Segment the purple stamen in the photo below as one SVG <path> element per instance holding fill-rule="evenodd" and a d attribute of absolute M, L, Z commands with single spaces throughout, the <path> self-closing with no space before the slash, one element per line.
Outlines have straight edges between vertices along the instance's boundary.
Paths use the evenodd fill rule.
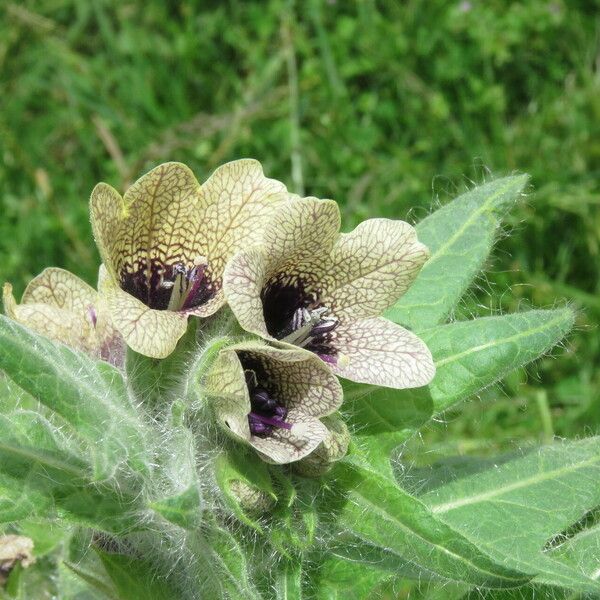
<path fill-rule="evenodd" d="M 261 423 L 275 427 L 284 429 L 291 430 L 292 424 L 286 422 L 277 418 L 264 416 L 254 412 L 249 413 L 249 418 L 253 421 L 257 421 Z"/>
<path fill-rule="evenodd" d="M 265 411 L 272 411 L 276 409 L 277 405 L 276 401 L 269 397 L 268 393 L 264 390 L 257 388 L 252 395 L 252 401 L 260 410 Z"/>
<path fill-rule="evenodd" d="M 272 428 L 270 425 L 263 423 L 255 418 L 251 413 L 248 417 L 250 429 L 253 435 L 265 435 L 271 432 Z"/>
<path fill-rule="evenodd" d="M 285 419 L 288 413 L 287 409 L 270 396 L 266 389 L 259 386 L 257 379 L 256 372 L 252 370 L 246 370 L 245 372 L 248 388 L 250 393 L 251 411 L 248 415 L 248 419 L 250 430 L 253 435 L 267 436 L 272 432 L 273 428 L 291 429 L 292 424 L 286 422 Z"/>
<path fill-rule="evenodd" d="M 335 366 L 338 362 L 337 357 L 334 355 L 327 354 L 321 353 L 317 353 L 320 359 L 327 363 Z"/>

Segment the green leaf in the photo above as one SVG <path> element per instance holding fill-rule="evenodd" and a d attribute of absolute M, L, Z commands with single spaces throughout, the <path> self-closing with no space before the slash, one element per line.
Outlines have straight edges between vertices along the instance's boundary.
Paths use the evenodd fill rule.
<path fill-rule="evenodd" d="M 7 413 L 18 408 L 21 409 L 35 409 L 39 407 L 39 403 L 17 385 L 3 373 L 0 370 L 0 413 Z"/>
<path fill-rule="evenodd" d="M 464 194 L 432 214 L 416 226 L 419 239 L 430 249 L 431 255 L 411 287 L 398 303 L 387 311 L 385 316 L 395 322 L 417 331 L 425 329 L 443 321 L 453 309 L 482 267 L 495 240 L 500 219 L 521 194 L 528 180 L 527 174 L 498 179 L 480 186 Z"/>
<path fill-rule="evenodd" d="M 202 504 L 199 490 L 197 485 L 193 485 L 178 495 L 172 496 L 156 501 L 150 503 L 150 507 L 167 520 L 185 529 L 192 530 L 198 528 L 202 519 Z"/>
<path fill-rule="evenodd" d="M 374 547 L 352 536 L 344 535 L 336 545 L 319 555 L 313 558 L 315 564 L 310 583 L 316 597 L 323 600 L 369 600 L 381 597 L 377 588 L 389 580 L 404 577 L 419 577 L 419 571 L 412 565 L 406 571 L 400 567 L 398 557 L 380 548 Z"/>
<path fill-rule="evenodd" d="M 56 521 L 44 520 L 25 520 L 18 523 L 18 529 L 20 534 L 32 539 L 34 544 L 36 560 L 54 550 L 57 546 L 65 540 L 69 534 L 69 529 L 59 525 Z"/>
<path fill-rule="evenodd" d="M 171 417 L 170 427 L 165 429 L 169 436 L 163 435 L 163 442 L 159 450 L 156 454 L 156 462 L 160 467 L 155 476 L 162 476 L 159 498 L 151 498 L 150 508 L 172 523 L 187 530 L 197 529 L 201 523 L 203 506 L 198 478 L 197 463 L 197 450 L 193 434 L 191 430 L 181 425 L 184 412 Z M 179 403 L 174 403 L 171 408 L 177 413 L 181 407 Z"/>
<path fill-rule="evenodd" d="M 250 579 L 247 556 L 252 557 L 252 550 L 247 555 L 234 536 L 224 527 L 214 522 L 210 527 L 206 535 L 200 534 L 191 540 L 191 548 L 198 562 L 198 579 L 205 598 L 241 598 L 249 600 L 260 600 L 260 595 Z"/>
<path fill-rule="evenodd" d="M 344 404 L 343 408 L 350 430 L 354 432 L 354 437 L 358 442 L 362 454 L 367 456 L 372 466 L 390 475 L 390 456 L 393 450 L 412 436 L 433 417 L 433 404 L 428 387 L 402 391 L 344 381 Z"/>
<path fill-rule="evenodd" d="M 78 599 L 79 597 L 79 588 L 86 589 L 88 587 L 95 591 L 89 593 L 90 597 L 96 598 L 100 597 L 103 600 L 121 600 L 115 586 L 105 573 L 101 574 L 94 570 L 89 570 L 78 564 L 66 560 L 62 561 L 60 573 L 61 577 L 61 590 L 64 594 L 65 588 L 70 589 L 75 588 Z M 76 576 L 76 580 L 73 581 L 72 575 Z"/>
<path fill-rule="evenodd" d="M 518 589 L 504 590 L 485 590 L 475 589 L 462 596 L 459 600 L 595 600 L 597 596 L 584 596 L 575 592 L 572 593 L 558 588 L 531 584 Z"/>
<path fill-rule="evenodd" d="M 575 314 L 568 308 L 552 310 L 536 310 L 497 317 L 488 317 L 445 325 L 422 332 L 421 336 L 432 352 L 436 366 L 436 375 L 429 387 L 436 415 L 440 413 L 497 381 L 514 369 L 525 365 L 534 360 L 557 344 L 572 328 Z"/>
<path fill-rule="evenodd" d="M 10 477 L 0 472 L 0 524 L 15 522 L 33 516 L 42 516 L 50 513 L 52 509 L 52 499 L 45 494 L 40 492 L 28 483 L 29 481 Z"/>
<path fill-rule="evenodd" d="M 581 592 L 600 593 L 600 583 L 593 581 L 577 567 L 560 561 L 543 551 L 546 541 L 580 519 L 583 514 L 600 504 L 600 438 L 591 438 L 583 441 L 546 446 L 527 453 L 522 457 L 473 475 L 465 476 L 425 494 L 421 498 L 436 516 L 442 519 L 505 566 L 536 575 L 536 582 L 573 589 Z"/>
<path fill-rule="evenodd" d="M 362 443 L 364 451 L 370 455 L 373 462 L 387 463 L 391 451 L 410 437 L 431 419 L 499 380 L 509 372 L 534 360 L 558 343 L 572 327 L 574 317 L 570 308 L 551 310 L 537 310 L 497 317 L 489 317 L 439 326 L 420 333 L 432 353 L 436 367 L 435 379 L 426 387 L 402 391 L 348 382 L 344 383 L 345 402 L 344 409 L 348 414 L 349 423 L 358 438 L 372 437 Z"/>
<path fill-rule="evenodd" d="M 278 570 L 275 576 L 275 596 L 276 600 L 302 600 L 302 564 L 300 559 L 293 561 L 285 560 Z"/>
<path fill-rule="evenodd" d="M 268 534 L 268 541 L 280 553 L 292 560 L 294 556 L 313 547 L 318 530 L 319 518 L 317 506 L 318 500 L 322 487 L 319 479 L 305 478 L 298 476 L 293 476 L 273 465 L 272 475 L 277 484 L 278 502 L 271 514 L 271 528 Z"/>
<path fill-rule="evenodd" d="M 419 500 L 408 494 L 388 479 L 370 470 L 355 465 L 339 464 L 334 471 L 335 480 L 348 487 L 348 495 L 339 512 L 338 519 L 343 529 L 372 545 L 382 548 L 399 557 L 399 562 L 402 566 L 408 561 L 415 563 L 425 572 L 432 572 L 443 578 L 489 587 L 507 587 L 523 585 L 529 578 L 526 572 L 497 564 L 463 535 L 439 519 Z"/>
<path fill-rule="evenodd" d="M 594 580 L 600 580 L 600 523 L 596 523 L 590 527 L 584 529 L 568 539 L 551 552 L 552 555 L 576 569 L 582 572 Z"/>
<path fill-rule="evenodd" d="M 42 416 L 30 411 L 15 411 L 8 417 L 0 414 L 0 429 L 4 432 L 0 442 L 0 471 L 9 478 L 2 480 L 7 484 L 12 481 L 16 482 L 16 489 L 22 489 L 25 502 L 29 501 L 32 513 L 41 516 L 51 516 L 54 510 L 59 509 L 67 520 L 82 522 L 101 529 L 118 532 L 138 525 L 133 512 L 139 506 L 139 499 L 125 490 L 93 481 L 91 475 L 91 467 L 70 451 L 61 434 Z"/>
<path fill-rule="evenodd" d="M 10 416 L 0 415 L 0 429 L 4 432 L 0 442 L 0 469 L 7 475 L 16 479 L 28 479 L 30 470 L 40 467 L 48 474 L 38 482 L 40 489 L 51 490 L 57 489 L 61 485 L 83 485 L 88 474 L 88 466 L 85 462 L 65 448 L 66 445 L 60 433 L 53 428 L 49 422 L 35 412 L 29 411 L 15 411 Z"/>
<path fill-rule="evenodd" d="M 20 387 L 72 425 L 77 434 L 88 443 L 95 470 L 95 477 L 100 480 L 110 477 L 125 463 L 133 464 L 138 471 L 146 471 L 144 426 L 129 398 L 124 380 L 120 372 L 107 363 L 93 360 L 85 355 L 37 335 L 0 314 L 0 368 Z"/>
<path fill-rule="evenodd" d="M 115 586 L 121 600 L 139 599 L 150 600 L 170 600 L 183 597 L 182 591 L 178 591 L 172 582 L 156 574 L 155 566 L 143 560 L 119 554 L 110 554 L 97 550 L 106 571 Z"/>

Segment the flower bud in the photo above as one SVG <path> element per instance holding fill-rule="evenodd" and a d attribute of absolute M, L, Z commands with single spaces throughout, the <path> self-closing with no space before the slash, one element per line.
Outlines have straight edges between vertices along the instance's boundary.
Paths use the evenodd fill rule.
<path fill-rule="evenodd" d="M 328 434 L 318 447 L 310 454 L 294 465 L 296 472 L 307 477 L 317 477 L 323 475 L 329 471 L 335 462 L 346 456 L 350 440 L 350 434 L 345 423 L 337 413 L 323 418 L 322 421 L 328 428 Z"/>
<path fill-rule="evenodd" d="M 5 584 L 11 571 L 18 561 L 24 567 L 28 567 L 36 561 L 33 555 L 33 541 L 27 537 L 16 535 L 4 535 L 0 537 L 0 586 Z"/>
<path fill-rule="evenodd" d="M 242 509 L 250 513 L 257 514 L 267 513 L 274 505 L 274 500 L 269 494 L 241 480 L 237 479 L 229 481 L 229 488 L 232 495 L 236 498 Z"/>

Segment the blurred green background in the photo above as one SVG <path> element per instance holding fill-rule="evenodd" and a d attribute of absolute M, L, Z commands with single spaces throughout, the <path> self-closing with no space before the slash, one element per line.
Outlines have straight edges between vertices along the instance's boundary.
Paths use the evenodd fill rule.
<path fill-rule="evenodd" d="M 406 0 L 199 1 L 7 0 L 0 2 L 0 281 L 11 280 L 18 291 L 45 266 L 62 266 L 94 283 L 99 260 L 89 227 L 87 202 L 94 183 L 104 179 L 120 190 L 157 163 L 175 159 L 190 164 L 201 181 L 222 162 L 249 155 L 262 161 L 267 175 L 283 180 L 293 191 L 336 199 L 342 206 L 347 229 L 368 216 L 390 216 L 415 222 L 465 188 L 494 176 L 526 171 L 533 176 L 528 196 L 511 216 L 488 271 L 463 304 L 457 318 L 519 310 L 532 305 L 548 307 L 568 301 L 579 310 L 577 328 L 566 344 L 527 372 L 517 373 L 424 434 L 427 455 L 496 451 L 562 436 L 581 436 L 600 430 L 600 45 L 600 3 L 594 1 Z"/>

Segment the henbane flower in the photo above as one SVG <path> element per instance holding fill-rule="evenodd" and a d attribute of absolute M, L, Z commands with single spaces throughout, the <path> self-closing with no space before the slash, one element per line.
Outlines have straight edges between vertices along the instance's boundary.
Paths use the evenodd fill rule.
<path fill-rule="evenodd" d="M 342 403 L 342 389 L 337 379 L 324 363 L 311 353 L 299 348 L 286 349 L 271 347 L 259 341 L 241 343 L 230 346 L 221 351 L 206 378 L 205 391 L 211 396 L 209 400 L 218 420 L 233 436 L 255 448 L 264 459 L 276 463 L 290 463 L 301 459 L 311 453 L 328 436 L 328 429 L 319 419 L 334 412 Z"/>
<path fill-rule="evenodd" d="M 59 268 L 47 268 L 28 284 L 19 305 L 14 297 L 11 283 L 4 283 L 3 298 L 5 312 L 9 317 L 42 335 L 117 365 L 122 364 L 124 356 L 124 345 L 121 336 L 113 327 L 108 314 L 98 293 L 90 286 L 72 273 Z"/>
<path fill-rule="evenodd" d="M 258 242 L 261 236 L 262 224 L 275 207 L 290 199 L 283 184 L 264 176 L 260 162 L 244 159 L 222 165 L 201 187 L 188 167 L 179 163 L 165 163 L 150 171 L 130 187 L 123 197 L 109 185 L 100 182 L 93 190 L 90 203 L 92 227 L 108 276 L 101 292 L 105 295 L 115 325 L 133 350 L 151 357 L 162 358 L 170 354 L 185 331 L 189 315 L 210 316 L 223 305 L 222 276 L 226 261 L 244 246 Z"/>
<path fill-rule="evenodd" d="M 435 371 L 431 355 L 425 344 L 413 333 L 379 316 L 407 290 L 428 257 L 428 249 L 418 241 L 414 228 L 405 222 L 382 219 L 367 220 L 349 234 L 340 234 L 340 213 L 335 201 L 306 198 L 287 204 L 273 214 L 265 228 L 262 243 L 239 252 L 229 263 L 224 278 L 224 289 L 231 308 L 243 328 L 266 339 L 302 347 L 315 353 L 339 375 L 355 381 L 397 388 L 417 387 L 429 383 Z"/>

